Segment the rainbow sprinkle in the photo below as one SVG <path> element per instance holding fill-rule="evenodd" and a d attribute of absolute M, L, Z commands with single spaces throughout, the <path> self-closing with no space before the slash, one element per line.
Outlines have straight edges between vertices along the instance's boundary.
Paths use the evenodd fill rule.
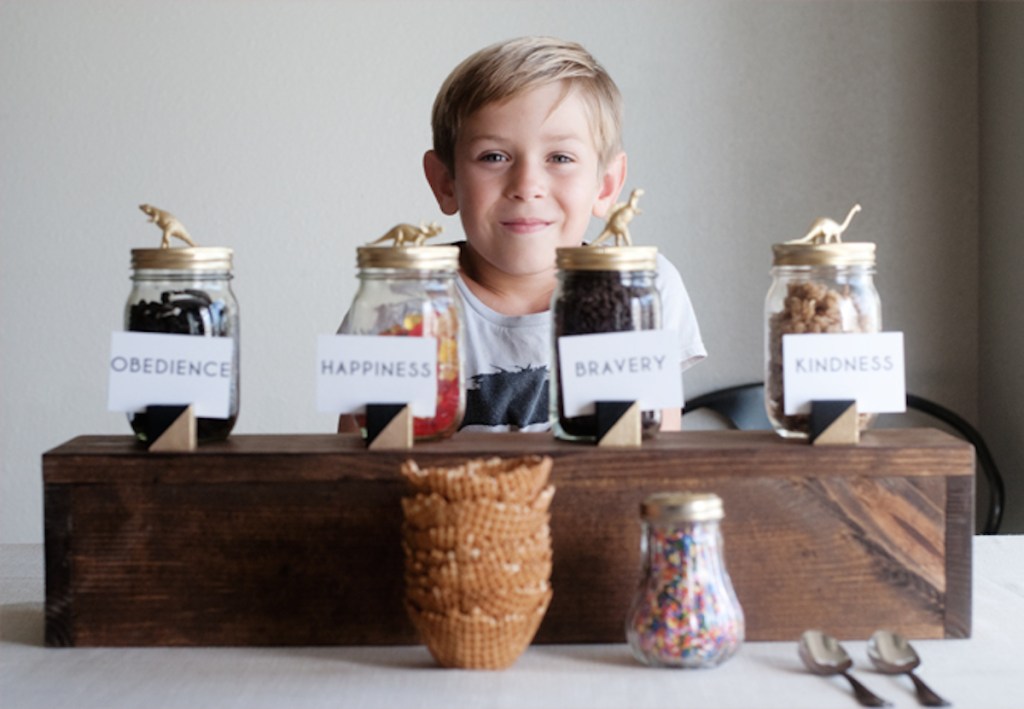
<path fill-rule="evenodd" d="M 712 667 L 722 663 L 737 651 L 744 635 L 744 616 L 724 566 L 718 523 L 705 521 L 667 526 L 647 525 L 647 576 L 640 588 L 627 624 L 627 636 L 634 654 L 640 661 L 653 666 L 689 667 Z"/>

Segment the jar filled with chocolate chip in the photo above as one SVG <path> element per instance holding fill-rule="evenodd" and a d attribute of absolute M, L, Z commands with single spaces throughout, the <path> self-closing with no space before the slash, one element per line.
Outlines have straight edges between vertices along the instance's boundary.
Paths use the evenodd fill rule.
<path fill-rule="evenodd" d="M 424 245 L 417 243 L 441 231 L 435 224 L 424 228 L 401 224 L 379 240 L 393 240 L 391 247 L 373 244 L 357 248 L 360 284 L 351 306 L 339 330 L 340 334 L 435 338 L 437 343 L 436 379 L 437 383 L 436 407 L 432 416 L 413 416 L 413 438 L 418 441 L 447 438 L 456 432 L 462 421 L 465 407 L 465 394 L 461 356 L 462 348 L 462 313 L 456 285 L 459 251 L 458 246 Z M 356 419 L 365 432 L 365 416 L 357 414 Z"/>
<path fill-rule="evenodd" d="M 239 318 L 237 301 L 231 289 L 233 251 L 229 248 L 213 247 L 190 247 L 184 248 L 132 249 L 132 288 L 125 308 L 125 329 L 129 331 L 207 337 L 227 337 L 233 340 L 229 414 L 227 418 L 196 417 L 196 435 L 199 442 L 227 439 L 237 419 L 239 403 Z M 137 412 L 128 416 L 131 426 L 140 440 L 146 441 L 146 412 Z"/>
<path fill-rule="evenodd" d="M 557 249 L 558 282 L 552 299 L 553 343 L 554 352 L 550 388 L 552 425 L 555 436 L 564 440 L 596 440 L 598 433 L 597 412 L 583 415 L 567 415 L 564 409 L 562 392 L 559 383 L 559 338 L 590 334 L 659 329 L 661 325 L 661 299 L 655 284 L 657 265 L 657 248 L 645 246 L 585 246 Z M 641 434 L 645 437 L 653 437 L 661 425 L 661 412 L 657 410 L 641 411 Z"/>
<path fill-rule="evenodd" d="M 828 220 L 820 220 L 805 238 L 773 246 L 772 284 L 766 298 L 765 309 L 765 404 L 768 417 L 776 432 L 783 437 L 805 438 L 809 435 L 810 413 L 786 414 L 784 393 L 783 336 L 793 334 L 875 333 L 881 331 L 881 302 L 874 283 L 875 263 L 875 243 L 843 243 L 839 236 L 859 207 L 854 207 L 843 226 Z M 860 430 L 866 429 L 874 419 L 874 414 L 859 414 Z"/>

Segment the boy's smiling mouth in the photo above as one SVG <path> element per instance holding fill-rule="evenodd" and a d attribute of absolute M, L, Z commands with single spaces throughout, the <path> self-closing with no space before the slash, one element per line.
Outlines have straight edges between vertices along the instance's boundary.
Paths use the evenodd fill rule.
<path fill-rule="evenodd" d="M 502 220 L 499 223 L 507 230 L 517 234 L 529 234 L 541 231 L 551 225 L 552 221 L 536 218 L 520 218 L 516 219 Z"/>

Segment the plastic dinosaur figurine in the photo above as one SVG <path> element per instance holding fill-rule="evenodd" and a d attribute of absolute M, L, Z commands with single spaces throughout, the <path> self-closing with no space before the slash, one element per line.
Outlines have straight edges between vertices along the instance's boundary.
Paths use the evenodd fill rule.
<path fill-rule="evenodd" d="M 151 218 L 147 221 L 154 223 L 163 230 L 161 248 L 170 248 L 170 237 L 177 237 L 192 247 L 197 246 L 179 220 L 172 214 L 148 204 L 141 204 L 140 209 Z"/>
<path fill-rule="evenodd" d="M 375 244 L 390 242 L 397 247 L 410 245 L 419 246 L 427 239 L 440 234 L 443 230 L 439 224 L 433 223 L 425 225 L 416 226 L 404 223 L 395 226 L 382 236 L 370 243 Z"/>
<path fill-rule="evenodd" d="M 854 215 L 862 210 L 860 204 L 855 204 L 842 224 L 837 224 L 834 220 L 827 218 L 821 218 L 814 222 L 809 232 L 802 238 L 794 240 L 787 243 L 818 243 L 822 244 L 835 243 L 841 243 L 841 236 L 849 225 Z"/>
<path fill-rule="evenodd" d="M 628 225 L 635 216 L 642 213 L 638 206 L 638 200 L 644 193 L 643 189 L 637 188 L 632 191 L 627 202 L 617 204 L 612 208 L 604 228 L 597 238 L 590 245 L 596 245 L 609 238 L 613 238 L 616 246 L 631 245 L 631 237 L 629 232 Z"/>

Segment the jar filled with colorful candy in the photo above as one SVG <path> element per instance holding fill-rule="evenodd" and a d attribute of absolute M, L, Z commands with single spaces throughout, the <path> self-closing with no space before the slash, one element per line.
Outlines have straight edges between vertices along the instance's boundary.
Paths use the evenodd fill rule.
<path fill-rule="evenodd" d="M 634 656 L 644 664 L 657 667 L 701 668 L 717 666 L 735 654 L 744 638 L 744 616 L 725 566 L 720 521 L 724 515 L 721 497 L 710 493 L 666 492 L 649 496 L 642 504 L 644 574 L 628 616 L 626 626 L 627 639 Z"/>
<path fill-rule="evenodd" d="M 462 349 L 461 308 L 455 284 L 459 252 L 456 246 L 422 245 L 422 240 L 441 231 L 436 226 L 418 227 L 399 225 L 373 244 L 357 248 L 360 285 L 340 330 L 341 334 L 434 338 L 437 342 L 437 385 L 436 408 L 433 416 L 414 417 L 413 434 L 416 440 L 440 439 L 452 435 L 461 424 L 465 405 L 461 356 Z M 356 419 L 365 432 L 365 416 L 359 415 Z"/>

